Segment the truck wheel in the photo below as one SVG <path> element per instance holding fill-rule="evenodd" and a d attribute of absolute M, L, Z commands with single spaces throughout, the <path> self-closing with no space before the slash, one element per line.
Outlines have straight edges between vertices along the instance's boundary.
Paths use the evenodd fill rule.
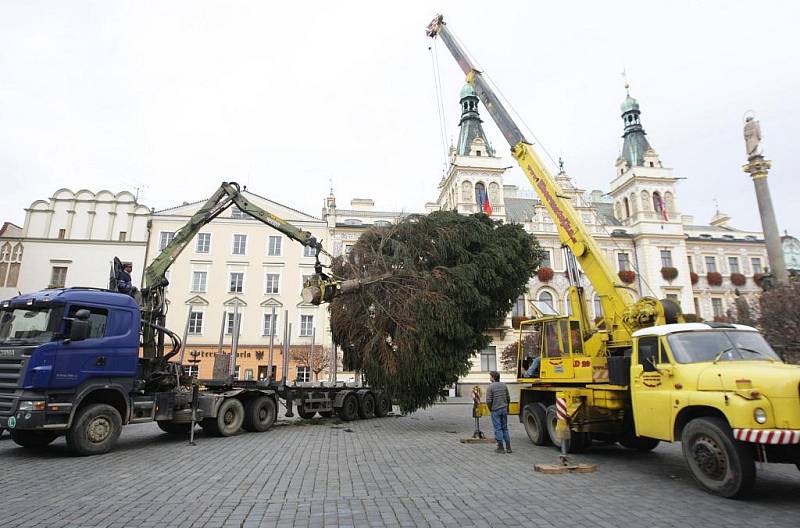
<path fill-rule="evenodd" d="M 227 398 L 221 405 L 215 418 L 207 418 L 203 420 L 202 425 L 204 431 L 213 436 L 219 436 L 223 437 L 232 436 L 240 430 L 243 424 L 244 418 L 244 407 L 238 399 L 234 398 Z"/>
<path fill-rule="evenodd" d="M 243 424 L 244 429 L 251 432 L 263 432 L 268 430 L 274 423 L 277 415 L 277 409 L 274 399 L 268 396 L 260 396 L 249 401 L 246 405 Z"/>
<path fill-rule="evenodd" d="M 708 492 L 728 498 L 740 498 L 746 496 L 751 490 L 755 481 L 755 465 L 752 451 L 744 444 L 734 440 L 731 430 L 725 420 L 717 417 L 704 417 L 691 420 L 684 428 L 681 438 L 683 453 L 692 474 L 698 484 Z"/>
<path fill-rule="evenodd" d="M 333 416 L 334 412 L 332 411 L 318 411 L 319 415 L 323 418 L 329 418 Z"/>
<path fill-rule="evenodd" d="M 367 392 L 361 399 L 360 404 L 358 409 L 358 413 L 360 418 L 365 419 L 373 418 L 375 414 L 375 400 L 374 396 L 371 392 Z"/>
<path fill-rule="evenodd" d="M 624 436 L 619 439 L 619 444 L 626 448 L 643 452 L 651 451 L 657 447 L 660 442 L 659 440 L 647 437 L 633 436 L 632 437 Z"/>
<path fill-rule="evenodd" d="M 567 442 L 567 453 L 575 453 L 583 451 L 591 445 L 591 438 L 589 433 L 577 432 L 570 430 L 570 436 Z M 546 411 L 546 422 L 549 439 L 555 447 L 561 449 L 561 441 L 556 434 L 557 414 L 556 405 L 549 405 Z"/>
<path fill-rule="evenodd" d="M 188 436 L 191 429 L 191 423 L 176 423 L 171 421 L 165 420 L 158 420 L 157 423 L 158 427 L 164 432 L 168 434 L 175 435 Z"/>
<path fill-rule="evenodd" d="M 383 417 L 387 416 L 392 409 L 392 404 L 391 400 L 388 395 L 382 392 L 378 392 L 375 396 L 375 417 Z"/>
<path fill-rule="evenodd" d="M 11 430 L 10 435 L 13 441 L 21 447 L 32 449 L 44 448 L 54 441 L 58 436 L 58 434 L 50 431 L 37 431 Z"/>
<path fill-rule="evenodd" d="M 73 453 L 82 456 L 102 454 L 111 450 L 115 444 L 121 432 L 122 422 L 119 412 L 109 404 L 91 404 L 81 409 L 75 417 L 71 426 L 66 435 L 66 441 L 69 448 Z"/>
<path fill-rule="evenodd" d="M 297 412 L 299 416 L 303 419 L 310 419 L 314 418 L 317 413 L 317 412 L 312 410 L 308 411 L 304 410 L 302 406 L 298 406 L 297 408 Z"/>
<path fill-rule="evenodd" d="M 530 403 L 525 406 L 523 410 L 523 423 L 527 434 L 529 438 L 535 445 L 540 446 L 549 445 L 550 439 L 547 427 L 546 416 L 546 408 L 540 403 Z"/>
<path fill-rule="evenodd" d="M 336 411 L 339 418 L 345 421 L 350 421 L 355 420 L 358 416 L 358 397 L 354 394 L 349 394 L 344 400 L 341 407 Z"/>

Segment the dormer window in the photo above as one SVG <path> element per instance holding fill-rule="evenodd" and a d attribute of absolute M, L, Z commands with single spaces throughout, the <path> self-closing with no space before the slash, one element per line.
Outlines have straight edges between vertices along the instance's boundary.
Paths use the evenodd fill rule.
<path fill-rule="evenodd" d="M 482 154 L 480 150 L 477 150 L 476 152 L 476 156 L 481 156 Z"/>

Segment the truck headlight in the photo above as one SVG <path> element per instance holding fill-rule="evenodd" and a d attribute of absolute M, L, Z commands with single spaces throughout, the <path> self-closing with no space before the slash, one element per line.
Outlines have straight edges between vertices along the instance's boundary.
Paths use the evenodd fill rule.
<path fill-rule="evenodd" d="M 19 405 L 18 410 L 23 411 L 44 411 L 46 408 L 46 401 L 20 401 Z"/>
<path fill-rule="evenodd" d="M 756 408 L 754 411 L 754 419 L 758 424 L 762 424 L 766 423 L 767 419 L 767 414 L 765 410 L 761 408 Z"/>

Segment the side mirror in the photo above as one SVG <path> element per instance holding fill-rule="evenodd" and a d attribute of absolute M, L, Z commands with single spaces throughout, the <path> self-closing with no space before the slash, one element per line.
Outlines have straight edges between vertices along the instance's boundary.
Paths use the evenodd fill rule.
<path fill-rule="evenodd" d="M 84 340 L 88 337 L 89 333 L 89 322 L 84 320 L 74 319 L 71 326 L 70 333 L 69 337 L 70 341 L 80 341 Z"/>
<path fill-rule="evenodd" d="M 85 309 L 76 310 L 75 319 L 82 321 L 88 321 L 90 317 L 91 313 L 89 310 Z"/>

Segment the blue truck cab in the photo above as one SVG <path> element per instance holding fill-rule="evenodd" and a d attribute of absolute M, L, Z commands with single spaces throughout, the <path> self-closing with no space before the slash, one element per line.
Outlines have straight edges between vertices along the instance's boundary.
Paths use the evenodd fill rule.
<path fill-rule="evenodd" d="M 18 443 L 32 445 L 46 445 L 69 429 L 77 410 L 91 403 L 103 403 L 116 409 L 123 426 L 131 414 L 129 407 L 137 375 L 140 339 L 140 309 L 134 299 L 127 295 L 90 288 L 47 289 L 0 302 L 0 428 L 6 428 Z"/>

